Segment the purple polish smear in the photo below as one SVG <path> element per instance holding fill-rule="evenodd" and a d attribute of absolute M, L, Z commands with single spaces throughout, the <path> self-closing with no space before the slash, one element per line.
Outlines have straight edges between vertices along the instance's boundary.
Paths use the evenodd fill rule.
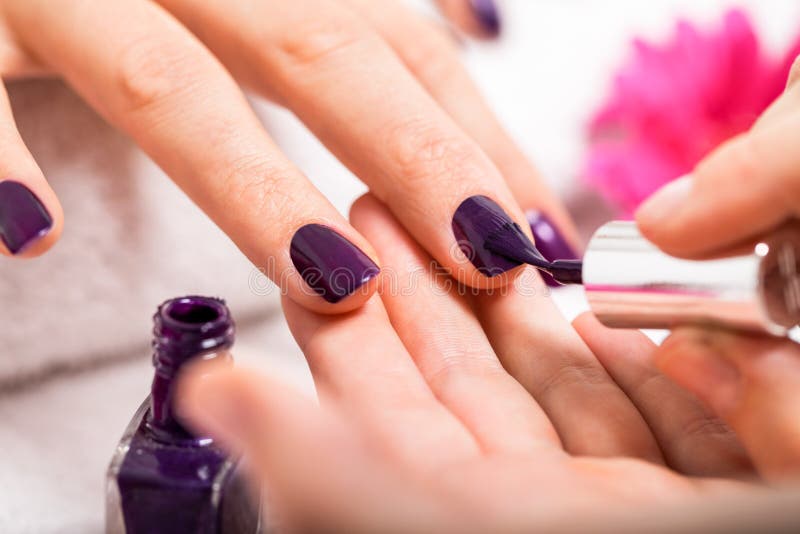
<path fill-rule="evenodd" d="M 107 501 L 107 532 L 162 534 L 203 533 L 213 534 L 234 533 L 253 534 L 259 532 L 260 519 L 258 498 L 253 495 L 238 469 L 238 462 L 214 444 L 210 438 L 196 435 L 182 426 L 174 411 L 175 384 L 182 366 L 197 358 L 222 357 L 234 342 L 234 324 L 225 303 L 218 299 L 192 296 L 168 301 L 160 306 L 154 317 L 153 359 L 155 374 L 149 399 L 138 410 L 121 440 L 109 469 Z"/>

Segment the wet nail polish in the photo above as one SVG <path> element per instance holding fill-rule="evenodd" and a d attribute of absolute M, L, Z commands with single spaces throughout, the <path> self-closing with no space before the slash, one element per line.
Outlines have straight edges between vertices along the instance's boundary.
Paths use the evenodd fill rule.
<path fill-rule="evenodd" d="M 329 227 L 317 224 L 310 224 L 300 228 L 293 237 L 290 248 L 290 255 L 294 266 L 311 289 L 317 294 L 330 303 L 336 303 L 353 293 L 370 280 L 379 274 L 380 269 L 365 253 L 341 235 Z"/>
<path fill-rule="evenodd" d="M 495 0 L 469 0 L 469 3 L 476 18 L 487 33 L 492 36 L 498 36 L 501 32 L 501 21 L 499 12 Z"/>
<path fill-rule="evenodd" d="M 10 180 L 0 181 L 0 238 L 12 254 L 16 254 L 20 252 L 50 231 L 53 225 L 52 218 L 42 203 L 31 190 L 21 183 Z"/>
<path fill-rule="evenodd" d="M 545 258 L 550 261 L 559 260 L 567 260 L 578 259 L 579 257 L 575 251 L 562 235 L 547 215 L 537 210 L 530 210 L 525 213 L 535 240 L 536 247 Z M 547 272 L 542 272 L 542 278 L 549 286 L 556 287 L 562 285 L 557 282 Z"/>
<path fill-rule="evenodd" d="M 229 311 L 222 300 L 206 297 L 185 297 L 168 301 L 159 307 L 154 317 L 153 359 L 155 374 L 150 395 L 137 411 L 122 437 L 108 471 L 107 488 L 106 533 L 135 534 L 231 533 L 252 534 L 261 532 L 259 496 L 253 495 L 240 472 L 237 461 L 218 448 L 211 438 L 198 435 L 186 429 L 176 417 L 173 401 L 177 376 L 182 366 L 195 359 L 230 358 L 228 350 L 234 342 L 234 325 Z"/>
<path fill-rule="evenodd" d="M 453 216 L 452 227 L 455 238 L 461 250 L 481 274 L 490 277 L 497 276 L 522 264 L 521 260 L 511 259 L 503 252 L 507 250 L 524 251 L 532 262 L 543 259 L 538 253 L 530 240 L 521 229 L 505 212 L 497 203 L 485 196 L 478 195 L 468 198 L 461 203 Z M 492 250 L 486 245 L 491 242 Z"/>

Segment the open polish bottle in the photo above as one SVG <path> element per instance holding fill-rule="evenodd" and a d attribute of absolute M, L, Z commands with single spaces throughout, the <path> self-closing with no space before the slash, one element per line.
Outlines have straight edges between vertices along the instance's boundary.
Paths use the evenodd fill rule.
<path fill-rule="evenodd" d="M 229 350 L 234 340 L 234 324 L 227 306 L 219 299 L 192 296 L 170 300 L 161 305 L 154 316 L 153 362 L 155 374 L 150 395 L 137 411 L 124 433 L 109 467 L 107 481 L 106 532 L 117 534 L 251 534 L 261 532 L 259 499 L 241 475 L 237 460 L 215 445 L 211 438 L 196 435 L 183 427 L 175 416 L 173 400 L 178 373 L 183 365 L 198 359 L 231 358 Z"/>

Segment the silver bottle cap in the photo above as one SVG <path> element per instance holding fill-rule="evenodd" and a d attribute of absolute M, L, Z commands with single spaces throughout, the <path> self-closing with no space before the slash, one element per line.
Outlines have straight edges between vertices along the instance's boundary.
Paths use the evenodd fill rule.
<path fill-rule="evenodd" d="M 765 332 L 776 335 L 785 335 L 789 329 L 800 323 L 800 225 L 788 225 L 749 248 L 741 255 L 705 260 L 684 260 L 667 255 L 643 237 L 634 222 L 616 221 L 602 226 L 589 241 L 583 264 L 583 281 L 591 310 L 606 326 L 632 328 L 669 328 L 690 324 L 714 324 L 745 330 Z"/>

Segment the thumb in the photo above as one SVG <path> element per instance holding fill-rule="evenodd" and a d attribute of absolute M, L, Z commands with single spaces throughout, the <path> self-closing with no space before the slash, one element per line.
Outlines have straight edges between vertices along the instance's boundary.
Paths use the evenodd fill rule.
<path fill-rule="evenodd" d="M 201 364 L 192 367 L 182 376 L 178 392 L 178 407 L 182 416 L 192 427 L 207 433 L 229 450 L 241 451 L 253 483 L 262 487 L 266 493 L 265 521 L 269 527 L 287 527 L 288 531 L 309 532 L 426 532 L 444 521 L 442 511 L 421 491 L 372 451 L 365 448 L 355 428 L 336 411 L 324 408 L 280 382 L 247 371 L 227 369 Z"/>
<path fill-rule="evenodd" d="M 762 476 L 774 482 L 800 478 L 800 396 L 800 347 L 790 340 L 692 328 L 678 329 L 657 350 L 656 363 L 665 374 L 700 398 L 730 426 L 738 436 Z"/>
<path fill-rule="evenodd" d="M 797 214 L 800 201 L 800 84 L 794 83 L 766 111 L 750 131 L 725 143 L 703 160 L 690 175 L 668 184 L 646 201 L 637 211 L 636 218 L 644 235 L 668 253 L 684 257 L 703 256 L 757 238 Z"/>

